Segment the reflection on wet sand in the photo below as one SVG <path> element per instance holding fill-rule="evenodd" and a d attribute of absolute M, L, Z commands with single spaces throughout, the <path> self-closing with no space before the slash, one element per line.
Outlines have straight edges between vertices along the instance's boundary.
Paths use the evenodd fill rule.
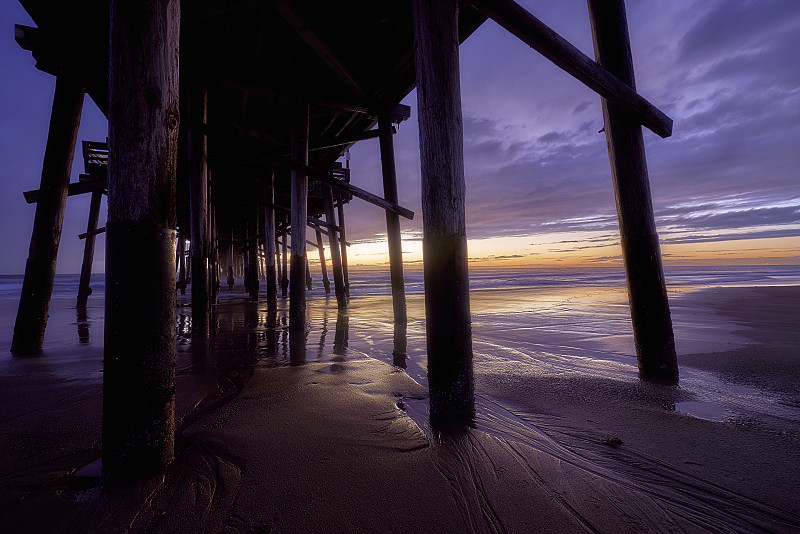
<path fill-rule="evenodd" d="M 78 339 L 81 344 L 88 344 L 90 340 L 90 325 L 87 308 L 83 307 L 76 307 L 76 318 Z"/>
<path fill-rule="evenodd" d="M 393 346 L 393 365 L 403 369 L 407 369 L 407 325 L 398 323 L 394 323 Z"/>
<path fill-rule="evenodd" d="M 327 359 L 335 364 L 342 364 L 348 358 L 351 330 L 350 310 L 339 310 L 334 301 L 326 297 L 321 299 L 311 307 L 305 331 L 294 333 L 288 327 L 288 301 L 280 300 L 276 310 L 269 310 L 265 303 L 255 303 L 239 296 L 222 296 L 213 309 L 211 327 L 216 334 L 205 340 L 191 337 L 191 319 L 189 306 L 179 308 L 177 327 L 178 344 L 185 348 L 179 351 L 178 374 L 206 377 L 195 382 L 206 382 L 205 391 L 212 396 L 229 389 L 240 390 L 256 367 L 296 366 L 312 362 L 322 362 Z M 374 324 L 374 335 L 387 338 L 392 335 L 392 353 L 371 355 L 402 369 L 407 367 L 407 327 L 403 325 L 379 322 Z M 335 323 L 330 326 L 330 319 L 335 313 Z M 359 344 L 358 353 L 363 356 L 363 347 Z M 333 339 L 329 336 L 332 325 L 334 329 Z"/>
<path fill-rule="evenodd" d="M 341 518 L 337 491 L 343 482 L 349 487 L 348 517 L 381 533 L 388 510 L 424 510 L 438 489 L 437 503 L 451 503 L 450 527 L 425 531 L 526 532 L 576 532 L 743 531 L 800 532 L 800 514 L 796 501 L 799 459 L 798 433 L 795 371 L 786 372 L 786 398 L 750 383 L 732 384 L 700 367 L 686 367 L 681 388 L 641 384 L 616 340 L 622 336 L 619 305 L 573 294 L 559 302 L 546 292 L 540 302 L 521 289 L 525 309 L 510 313 L 507 290 L 500 299 L 487 291 L 475 298 L 476 428 L 432 438 L 425 381 L 425 342 L 420 300 L 411 299 L 409 328 L 393 324 L 389 297 L 355 298 L 346 311 L 321 295 L 308 305 L 307 330 L 296 338 L 306 344 L 305 365 L 295 367 L 285 300 L 275 312 L 232 293 L 223 294 L 214 314 L 215 337 L 192 340 L 190 307 L 178 307 L 176 388 L 177 460 L 160 491 L 142 508 L 124 501 L 111 517 L 138 526 L 130 532 L 205 531 L 231 517 L 243 522 L 239 531 L 318 531 L 317 516 L 327 525 Z M 98 455 L 100 390 L 102 311 L 91 307 L 86 315 L 77 313 L 71 305 L 54 314 L 69 345 L 63 349 L 53 342 L 43 358 L 9 361 L 4 409 L 12 414 L 1 434 L 7 443 L 33 436 L 40 447 L 39 428 L 55 428 L 63 439 L 34 458 L 26 449 L 5 448 L 7 466 L 22 464 L 33 489 L 78 466 L 73 456 L 63 456 L 62 443 L 84 443 L 83 465 Z M 784 383 L 767 366 L 796 362 L 797 329 L 768 330 L 797 315 L 790 306 L 779 308 L 779 287 L 747 292 L 746 306 L 721 294 L 716 307 L 749 311 L 769 304 L 753 323 L 758 347 L 683 356 L 693 363 L 723 369 L 729 359 L 774 389 Z M 694 325 L 704 344 L 712 333 L 727 343 L 731 339 L 720 319 L 700 321 L 715 294 L 707 292 L 678 302 L 675 324 Z M 300 494 L 320 485 L 313 498 L 315 514 L 282 499 L 288 492 Z M 0 489 L 21 487 L 16 470 L 0 477 Z M 397 494 L 423 497 L 424 503 L 395 507 Z M 48 487 L 19 502 L 33 510 Z M 95 328 L 93 341 L 75 343 L 76 324 L 80 333 Z M 379 511 L 367 504 L 356 513 L 356 503 L 375 503 L 375 495 L 387 497 Z M 278 510 L 283 518 L 296 513 L 294 522 L 272 525 Z M 42 457 L 59 469 L 42 476 Z M 369 488 L 369 496 L 356 496 L 360 488 Z M 741 289 L 730 289 L 725 295 L 740 295 Z"/>
<path fill-rule="evenodd" d="M 348 346 L 349 336 L 349 318 L 346 311 L 340 309 L 337 314 L 335 337 L 333 347 L 334 354 L 342 357 L 342 362 Z"/>

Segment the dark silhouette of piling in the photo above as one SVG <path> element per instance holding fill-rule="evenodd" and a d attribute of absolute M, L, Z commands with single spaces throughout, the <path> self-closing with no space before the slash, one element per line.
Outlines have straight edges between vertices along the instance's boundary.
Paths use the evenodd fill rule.
<path fill-rule="evenodd" d="M 113 0 L 110 11 L 110 63 L 108 209 L 106 260 L 106 304 L 103 403 L 103 477 L 107 488 L 163 470 L 172 459 L 174 450 L 174 386 L 176 308 L 174 251 L 176 218 L 175 197 L 176 161 L 180 113 L 178 87 L 180 4 L 174 0 L 154 0 L 144 3 Z"/>
<path fill-rule="evenodd" d="M 295 169 L 291 169 L 291 239 L 292 247 L 291 252 L 289 289 L 290 293 L 290 302 L 289 325 L 291 330 L 296 331 L 305 330 L 306 312 L 306 235 L 308 191 L 308 179 L 306 175 Z M 292 160 L 308 166 L 309 112 L 308 102 L 298 104 L 297 115 L 292 124 L 291 146 Z"/>
<path fill-rule="evenodd" d="M 385 210 L 389 253 L 391 285 L 392 289 L 394 322 L 403 325 L 407 324 L 407 317 L 404 282 L 401 233 L 399 215 L 393 211 Z M 384 197 L 389 203 L 398 204 L 397 181 L 393 141 L 393 135 L 389 110 L 383 110 L 378 115 L 380 147 L 383 179 Z"/>
<path fill-rule="evenodd" d="M 421 164 L 425 300 L 431 423 L 436 429 L 471 424 L 475 415 L 474 401 L 467 245 L 465 230 L 465 188 L 463 164 L 463 143 L 458 54 L 458 0 L 413 0 L 413 15 Z"/>
<path fill-rule="evenodd" d="M 88 298 L 92 291 L 90 285 L 96 235 L 95 231 L 97 228 L 102 197 L 102 192 L 98 191 L 93 191 L 91 196 L 89 213 L 86 236 L 84 246 L 84 252 L 79 284 L 76 308 L 84 308 L 87 306 Z"/>
<path fill-rule="evenodd" d="M 279 284 L 277 285 L 282 285 L 284 268 L 283 270 L 282 263 L 281 242 L 276 233 L 276 273 L 278 280 Z"/>
<path fill-rule="evenodd" d="M 634 335 L 640 374 L 642 378 L 671 383 L 678 383 L 678 371 L 673 332 L 663 271 L 659 242 L 654 217 L 641 127 L 636 121 L 603 99 L 602 103 L 606 134 L 618 214 L 622 249 L 626 272 Z M 635 83 L 624 2 L 620 0 L 588 0 L 596 59 L 600 65 L 635 90 Z"/>
<path fill-rule="evenodd" d="M 315 229 L 318 252 L 319 252 L 320 265 L 323 282 L 324 289 L 326 294 L 330 293 L 330 283 L 327 270 L 326 261 L 323 242 L 321 232 L 318 228 Z"/>
<path fill-rule="evenodd" d="M 337 205 L 338 226 L 339 226 L 338 238 L 340 247 L 341 255 L 342 275 L 346 294 L 349 298 L 349 275 L 347 251 L 346 233 L 344 211 L 344 204 L 340 201 Z"/>
<path fill-rule="evenodd" d="M 231 229 L 231 240 L 227 248 L 227 275 L 226 280 L 229 290 L 233 290 L 235 285 L 234 270 L 234 251 L 233 232 Z"/>
<path fill-rule="evenodd" d="M 210 320 L 209 241 L 207 145 L 207 141 L 201 125 L 206 123 L 207 109 L 207 92 L 201 88 L 191 87 L 188 91 L 188 114 L 190 125 L 188 135 L 188 165 L 191 223 L 192 293 L 192 337 L 208 337 Z"/>
<path fill-rule="evenodd" d="M 11 353 L 35 353 L 41 351 L 48 316 L 49 304 L 55 278 L 56 264 L 72 164 L 84 97 L 84 91 L 80 84 L 68 74 L 62 73 L 57 77 L 40 185 L 28 258 L 26 264 L 21 295 L 15 323 L 11 347 Z"/>
<path fill-rule="evenodd" d="M 277 310 L 277 283 L 276 260 L 275 227 L 274 192 L 274 171 L 270 171 L 267 183 L 265 187 L 264 226 L 265 236 L 265 260 L 266 266 L 265 270 L 266 280 L 267 305 L 269 310 Z"/>
<path fill-rule="evenodd" d="M 247 238 L 246 243 L 247 251 L 246 255 L 247 259 L 247 265 L 246 276 L 248 281 L 247 288 L 249 295 L 251 301 L 258 301 L 259 284 L 258 275 L 258 241 L 257 237 L 258 231 L 258 211 L 256 207 L 249 215 L 247 226 Z"/>
<path fill-rule="evenodd" d="M 218 240 L 216 218 L 216 209 L 211 194 L 211 188 L 209 188 L 209 210 L 210 214 L 209 223 L 209 243 L 210 247 L 209 252 L 209 275 L 210 293 L 208 302 L 209 306 L 208 316 L 210 322 L 212 314 L 213 305 L 217 303 L 217 299 L 220 288 L 220 280 L 219 276 L 220 270 L 219 247 Z"/>
<path fill-rule="evenodd" d="M 178 284 L 181 294 L 185 294 L 187 285 L 186 260 L 186 240 L 182 237 L 178 237 L 177 241 L 178 255 Z"/>
<path fill-rule="evenodd" d="M 284 225 L 284 231 L 282 234 L 282 259 L 281 282 L 281 287 L 282 297 L 287 297 L 288 293 L 289 284 L 288 261 L 288 245 L 287 247 L 288 234 L 285 230 L 287 225 Z"/>
<path fill-rule="evenodd" d="M 331 259 L 334 282 L 334 290 L 336 295 L 338 308 L 342 309 L 347 307 L 347 293 L 344 281 L 343 272 L 338 239 L 336 229 L 336 220 L 333 203 L 333 194 L 330 186 L 326 184 L 321 184 L 326 220 L 329 225 L 328 229 L 329 245 L 331 253 Z"/>

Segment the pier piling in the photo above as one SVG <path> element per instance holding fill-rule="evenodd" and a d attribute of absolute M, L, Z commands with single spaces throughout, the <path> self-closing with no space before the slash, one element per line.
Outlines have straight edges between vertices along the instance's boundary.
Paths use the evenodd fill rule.
<path fill-rule="evenodd" d="M 208 180 L 207 157 L 207 139 L 200 126 L 206 122 L 207 112 L 207 94 L 204 88 L 190 87 L 188 94 L 188 109 L 190 125 L 188 135 L 188 163 L 191 223 L 192 282 L 191 287 L 192 301 L 192 337 L 208 337 L 210 320 L 209 315 L 209 248 Z"/>
<path fill-rule="evenodd" d="M 340 250 L 336 228 L 336 220 L 333 203 L 333 196 L 331 187 L 325 183 L 321 185 L 326 218 L 326 222 L 330 225 L 328 229 L 329 244 L 331 255 L 331 260 L 334 283 L 334 289 L 337 300 L 337 305 L 339 309 L 343 309 L 347 307 L 348 298 L 344 281 Z"/>
<path fill-rule="evenodd" d="M 320 265 L 323 282 L 324 289 L 326 294 L 330 294 L 330 283 L 327 271 L 326 261 L 323 242 L 321 232 L 319 229 L 315 229 L 317 245 L 319 256 Z"/>
<path fill-rule="evenodd" d="M 338 238 L 340 247 L 341 254 L 342 276 L 346 294 L 349 299 L 349 276 L 348 261 L 347 248 L 346 233 L 344 211 L 344 204 L 340 200 L 337 205 L 338 226 L 339 226 Z"/>
<path fill-rule="evenodd" d="M 475 415 L 467 247 L 465 227 L 465 188 L 463 158 L 463 142 L 458 53 L 458 0 L 413 0 L 413 11 L 422 190 L 424 279 L 431 425 L 436 428 L 457 427 L 472 423 Z"/>
<path fill-rule="evenodd" d="M 402 245 L 399 216 L 397 213 L 386 210 L 385 215 L 386 219 L 392 293 L 394 322 L 403 325 L 407 324 L 407 317 L 403 269 Z M 390 111 L 385 109 L 378 114 L 380 149 L 383 179 L 384 197 L 389 203 L 398 204 L 397 181 Z"/>
<path fill-rule="evenodd" d="M 39 197 L 37 201 L 28 259 L 26 263 L 22 290 L 12 338 L 11 352 L 19 354 L 41 352 L 55 276 L 56 264 L 73 158 L 84 98 L 84 91 L 79 82 L 68 74 L 62 73 L 57 77 L 49 128 L 42 169 Z"/>
<path fill-rule="evenodd" d="M 282 297 L 286 298 L 288 294 L 289 283 L 288 264 L 288 245 L 287 247 L 288 233 L 285 231 L 287 224 L 283 225 L 284 230 L 281 235 L 282 239 L 281 243 L 282 251 L 282 256 L 281 263 L 282 261 L 281 278 L 281 289 Z"/>
<path fill-rule="evenodd" d="M 291 241 L 292 245 L 290 267 L 290 280 L 289 284 L 290 296 L 290 329 L 294 331 L 305 330 L 306 306 L 306 237 L 307 215 L 308 179 L 306 175 L 295 169 L 291 169 Z M 309 107 L 307 102 L 303 102 L 298 105 L 297 116 L 292 123 L 291 145 L 292 159 L 304 165 L 308 165 L 309 114 Z"/>
<path fill-rule="evenodd" d="M 248 281 L 247 287 L 249 295 L 251 301 L 257 302 L 259 289 L 258 268 L 258 241 L 257 237 L 258 231 L 258 211 L 255 207 L 249 215 L 247 226 L 246 248 L 247 268 L 246 274 Z"/>
<path fill-rule="evenodd" d="M 620 229 L 620 234 L 640 376 L 647 379 L 677 384 L 678 370 L 672 325 L 654 216 L 641 125 L 603 98 L 602 107 Z M 624 4 L 623 0 L 588 0 L 589 10 L 596 58 L 599 64 L 635 91 L 635 84 L 632 59 Z"/>
<path fill-rule="evenodd" d="M 112 1 L 110 13 L 110 60 L 108 214 L 106 242 L 106 299 L 103 396 L 102 469 L 106 487 L 113 486 L 164 470 L 174 455 L 174 393 L 176 305 L 174 252 L 176 216 L 175 197 L 176 161 L 180 115 L 178 87 L 180 4 L 177 0 L 153 0 L 145 3 Z"/>
<path fill-rule="evenodd" d="M 265 235 L 266 290 L 268 310 L 277 310 L 277 283 L 276 260 L 275 229 L 274 190 L 274 171 L 270 170 L 267 183 L 265 187 L 264 227 Z"/>
<path fill-rule="evenodd" d="M 234 288 L 235 281 L 234 274 L 234 253 L 233 232 L 231 232 L 231 241 L 227 249 L 227 275 L 226 280 L 228 288 L 232 291 Z"/>
<path fill-rule="evenodd" d="M 87 306 L 88 298 L 91 293 L 90 283 L 94 253 L 96 234 L 94 232 L 97 228 L 102 197 L 102 192 L 98 191 L 93 191 L 91 196 L 89 214 L 87 226 L 87 233 L 84 245 L 84 252 L 79 285 L 76 308 L 84 308 Z"/>

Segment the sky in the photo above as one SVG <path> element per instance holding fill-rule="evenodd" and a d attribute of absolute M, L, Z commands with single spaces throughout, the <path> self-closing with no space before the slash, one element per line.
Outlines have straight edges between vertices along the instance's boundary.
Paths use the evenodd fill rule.
<path fill-rule="evenodd" d="M 795 53 L 800 47 L 800 3 L 796 0 L 628 0 L 627 9 L 638 92 L 674 120 L 673 136 L 664 140 L 646 130 L 644 134 L 653 202 L 665 265 L 754 264 L 800 264 L 800 64 Z M 494 266 L 619 265 L 621 261 L 617 220 L 599 97 L 490 20 L 462 45 L 460 53 L 469 252 L 473 264 Z M 55 79 L 35 69 L 30 53 L 20 49 L 13 40 L 13 24 L 32 24 L 23 9 L 12 0 L 5 0 L 0 8 L 0 154 L 4 175 L 0 181 L 0 223 L 4 252 L 0 257 L 0 275 L 23 272 L 35 207 L 24 203 L 22 191 L 38 188 Z M 412 107 L 412 118 L 401 124 L 395 139 L 400 204 L 416 212 L 414 221 L 402 220 L 405 260 L 410 267 L 421 260 L 422 215 L 415 91 L 403 101 Z M 386 263 L 385 217 L 381 210 L 354 198 L 346 213 L 351 265 Z M 589 56 L 593 55 L 586 1 L 537 2 L 528 0 L 519 3 Z M 69 198 L 59 254 L 59 273 L 79 272 L 83 247 L 76 235 L 85 231 L 89 200 L 87 195 Z M 374 193 L 382 193 L 378 140 L 359 142 L 351 151 L 351 182 Z M 79 139 L 103 140 L 106 135 L 106 121 L 87 97 Z M 98 240 L 95 270 L 102 270 L 103 240 Z M 82 171 L 82 159 L 77 151 L 72 180 Z"/>

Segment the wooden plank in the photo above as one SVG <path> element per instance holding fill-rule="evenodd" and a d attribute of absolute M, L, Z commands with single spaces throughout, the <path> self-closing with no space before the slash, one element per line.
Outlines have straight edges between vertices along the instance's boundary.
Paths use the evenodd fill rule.
<path fill-rule="evenodd" d="M 673 123 L 670 118 L 637 93 L 634 85 L 627 85 L 617 77 L 584 54 L 570 43 L 527 11 L 513 0 L 469 0 L 473 5 L 500 25 L 548 59 L 638 122 L 663 138 L 671 136 Z"/>
<path fill-rule="evenodd" d="M 344 122 L 344 123 L 336 132 L 333 137 L 337 137 L 341 135 L 352 123 L 358 116 L 358 114 L 354 112 L 349 115 L 351 116 Z"/>
<path fill-rule="evenodd" d="M 678 382 L 679 375 L 671 320 L 656 225 L 653 210 L 641 127 L 605 99 L 603 105 L 604 122 L 620 226 L 620 233 L 640 376 L 646 379 L 674 384 Z M 597 58 L 598 62 L 624 82 L 634 88 L 634 74 L 624 4 L 623 0 L 589 0 L 590 19 Z"/>
<path fill-rule="evenodd" d="M 367 130 L 363 132 L 358 132 L 350 135 L 324 139 L 318 141 L 314 147 L 310 148 L 311 151 L 321 150 L 338 146 L 348 145 L 360 141 L 372 139 L 379 137 L 380 133 L 377 129 L 373 130 Z"/>
<path fill-rule="evenodd" d="M 91 237 L 104 233 L 105 233 L 107 227 L 102 227 L 100 228 L 96 228 L 80 234 L 79 233 L 78 238 L 82 240 Z M 90 217 L 91 220 L 91 214 Z M 94 200 L 94 195 L 93 198 Z"/>
<path fill-rule="evenodd" d="M 324 96 L 320 97 L 318 93 L 310 91 L 308 92 L 293 93 L 293 97 L 300 97 L 315 106 L 323 106 L 344 111 L 356 112 L 371 117 L 376 117 L 380 107 L 370 102 L 349 102 L 328 98 Z M 234 79 L 228 78 L 219 78 L 216 82 L 220 88 L 235 89 L 277 98 L 281 101 L 288 104 L 285 94 L 279 90 L 264 85 L 265 81 Z M 402 104 L 391 104 L 391 110 L 392 122 L 398 124 L 408 119 L 411 112 L 410 106 Z"/>
<path fill-rule="evenodd" d="M 329 237 L 330 233 L 319 226 L 315 224 L 309 224 L 309 225 L 312 229 L 320 231 L 323 236 Z M 350 247 L 353 245 L 347 240 L 343 241 L 346 247 Z M 338 225 L 336 228 L 338 229 Z M 335 230 L 333 231 L 337 231 L 339 230 Z"/>
<path fill-rule="evenodd" d="M 67 195 L 71 196 L 99 191 L 104 192 L 107 187 L 107 180 L 103 178 L 94 180 L 73 182 L 69 184 Z M 41 193 L 39 189 L 24 192 L 23 194 L 26 201 L 29 204 L 38 202 Z"/>
<path fill-rule="evenodd" d="M 336 231 L 340 230 L 338 226 L 332 225 L 326 221 L 311 216 L 307 216 L 307 223 L 312 226 L 317 226 L 332 229 Z M 291 210 L 289 208 L 273 203 L 269 205 L 276 210 L 280 211 L 287 214 L 291 213 Z"/>

